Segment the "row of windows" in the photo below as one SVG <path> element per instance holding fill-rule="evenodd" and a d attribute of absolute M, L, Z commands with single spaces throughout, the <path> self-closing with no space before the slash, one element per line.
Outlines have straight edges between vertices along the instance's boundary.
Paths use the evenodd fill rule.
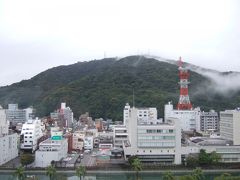
<path fill-rule="evenodd" d="M 29 132 L 25 132 L 25 134 L 32 134 L 32 132 L 27 133 Z"/>
<path fill-rule="evenodd" d="M 169 151 L 175 152 L 175 150 L 164 149 L 166 150 L 161 150 L 161 154 L 163 152 L 171 152 Z M 151 158 L 154 156 L 148 156 L 144 155 L 143 157 L 146 158 Z M 160 156 L 156 156 L 155 154 L 154 158 L 162 158 L 160 154 Z M 143 153 L 147 152 L 148 154 L 148 150 L 142 150 Z M 142 152 L 139 150 L 137 150 L 137 153 Z M 150 153 L 152 153 L 152 150 L 149 150 Z M 141 156 L 140 155 L 140 157 L 141 157 Z"/>
<path fill-rule="evenodd" d="M 175 146 L 175 142 L 138 142 L 138 147 L 174 147 Z"/>
<path fill-rule="evenodd" d="M 232 119 L 233 115 L 234 114 L 220 114 L 220 117 L 231 117 Z"/>
<path fill-rule="evenodd" d="M 172 129 L 146 129 L 148 130 L 142 129 L 138 129 L 138 133 L 172 133 L 175 131 Z"/>
<path fill-rule="evenodd" d="M 26 138 L 28 138 L 28 136 L 23 137 Z M 29 138 L 32 138 L 32 136 L 29 136 Z"/>
<path fill-rule="evenodd" d="M 138 139 L 141 140 L 174 140 L 175 138 L 175 136 L 138 136 Z"/>

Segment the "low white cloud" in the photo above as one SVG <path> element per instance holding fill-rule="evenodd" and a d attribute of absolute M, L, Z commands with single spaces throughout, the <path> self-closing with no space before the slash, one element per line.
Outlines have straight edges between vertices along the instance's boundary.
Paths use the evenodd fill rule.
<path fill-rule="evenodd" d="M 209 81 L 205 82 L 203 83 L 205 84 L 199 84 L 195 93 L 196 94 L 198 94 L 202 92 L 206 93 L 207 92 L 210 94 L 219 94 L 225 96 L 232 96 L 239 91 L 240 91 L 240 73 L 238 72 L 221 72 L 210 70 L 205 69 L 201 68 L 197 68 L 196 66 L 188 66 L 189 69 L 196 72 L 209 79 Z"/>

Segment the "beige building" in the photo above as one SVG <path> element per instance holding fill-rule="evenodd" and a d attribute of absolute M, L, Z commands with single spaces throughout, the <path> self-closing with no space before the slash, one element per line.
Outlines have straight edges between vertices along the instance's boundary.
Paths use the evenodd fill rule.
<path fill-rule="evenodd" d="M 73 150 L 83 150 L 84 145 L 85 133 L 82 131 L 75 131 L 73 134 L 72 146 Z"/>
<path fill-rule="evenodd" d="M 233 145 L 240 145 L 240 111 L 238 110 L 225 110 L 220 112 L 220 134 L 222 138 L 225 138 L 229 140 L 233 141 Z"/>

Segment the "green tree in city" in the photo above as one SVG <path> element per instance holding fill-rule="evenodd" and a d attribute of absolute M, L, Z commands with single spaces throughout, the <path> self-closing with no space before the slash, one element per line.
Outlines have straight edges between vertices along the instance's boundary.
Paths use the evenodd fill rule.
<path fill-rule="evenodd" d="M 174 177 L 172 172 L 168 171 L 164 173 L 163 176 L 163 180 L 174 180 L 177 178 Z"/>
<path fill-rule="evenodd" d="M 201 148 L 198 159 L 200 165 L 207 165 L 211 164 L 211 160 L 210 157 L 206 152 L 206 150 L 202 149 Z"/>
<path fill-rule="evenodd" d="M 24 167 L 23 166 L 19 166 L 18 168 L 17 166 L 15 173 L 14 171 L 14 175 L 17 179 L 18 180 L 24 180 L 26 177 L 24 170 Z"/>
<path fill-rule="evenodd" d="M 56 171 L 55 167 L 54 167 L 51 165 L 49 165 L 46 169 L 46 175 L 50 177 L 49 178 L 50 180 L 54 180 L 56 176 Z"/>
<path fill-rule="evenodd" d="M 221 175 L 214 178 L 214 180 L 233 180 L 233 178 L 230 173 L 225 173 L 221 174 Z"/>
<path fill-rule="evenodd" d="M 179 175 L 178 180 L 195 180 L 195 178 L 191 175 L 185 175 L 184 176 L 180 176 Z"/>
<path fill-rule="evenodd" d="M 143 170 L 142 169 L 142 164 L 140 160 L 138 159 L 140 158 L 134 158 L 131 164 L 130 164 L 132 168 L 136 173 L 136 180 L 140 179 L 139 178 L 139 171 Z"/>
<path fill-rule="evenodd" d="M 86 168 L 83 166 L 79 166 L 76 170 L 76 174 L 80 179 L 81 180 L 82 176 L 83 178 L 83 180 L 86 173 Z"/>
<path fill-rule="evenodd" d="M 193 176 L 195 180 L 203 180 L 205 178 L 203 172 L 201 168 L 197 168 L 193 170 L 192 176 Z"/>
<path fill-rule="evenodd" d="M 216 164 L 214 165 L 218 164 L 221 158 L 220 154 L 216 153 L 216 151 L 214 151 L 209 154 L 210 156 L 211 164 Z"/>
<path fill-rule="evenodd" d="M 131 165 L 133 162 L 136 157 L 137 159 L 137 156 L 135 154 L 134 156 L 130 156 L 128 159 L 129 164 Z"/>
<path fill-rule="evenodd" d="M 186 165 L 189 167 L 193 167 L 193 168 L 198 166 L 198 158 L 195 157 L 190 155 L 190 157 L 189 155 L 186 159 Z"/>
<path fill-rule="evenodd" d="M 32 154 L 26 153 L 27 154 L 22 154 L 20 157 L 20 161 L 23 166 L 26 166 L 34 162 L 34 156 Z"/>

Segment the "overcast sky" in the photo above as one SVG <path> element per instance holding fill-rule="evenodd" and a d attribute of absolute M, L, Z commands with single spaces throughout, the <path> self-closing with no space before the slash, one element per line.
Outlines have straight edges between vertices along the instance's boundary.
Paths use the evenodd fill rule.
<path fill-rule="evenodd" d="M 240 71 L 240 1 L 236 0 L 140 0 L 35 0 L 0 0 L 0 60 L 1 64 L 0 79 L 0 86 L 10 84 L 24 79 L 28 79 L 42 71 L 52 67 L 64 64 L 69 64 L 80 61 L 104 58 L 104 54 L 108 57 L 113 57 L 117 56 L 121 57 L 134 54 L 147 54 L 160 56 L 165 58 L 176 59 L 181 55 L 183 60 L 200 66 L 223 71 Z"/>

